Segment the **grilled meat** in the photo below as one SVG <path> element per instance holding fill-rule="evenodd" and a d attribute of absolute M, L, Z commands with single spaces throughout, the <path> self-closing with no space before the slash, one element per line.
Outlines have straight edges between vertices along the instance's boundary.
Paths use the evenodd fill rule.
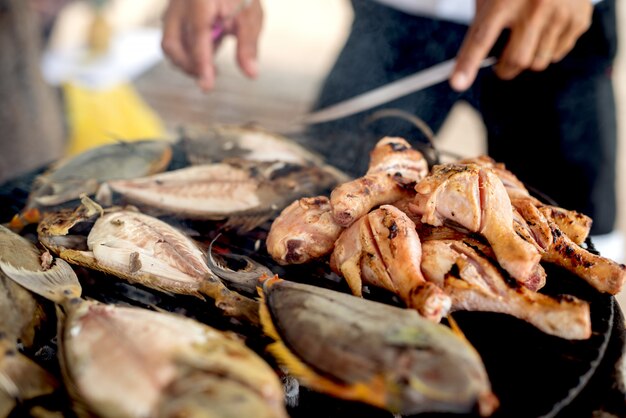
<path fill-rule="evenodd" d="M 541 253 L 542 261 L 549 262 L 561 266 L 585 280 L 599 291 L 614 294 L 619 293 L 626 278 L 625 267 L 609 259 L 592 254 L 575 243 L 567 234 L 563 233 L 552 217 L 555 212 L 555 208 L 550 206 L 542 206 L 537 208 L 529 198 L 518 198 L 511 200 L 523 219 L 514 223 L 519 235 L 524 237 L 528 242 L 536 243 Z"/>
<path fill-rule="evenodd" d="M 500 265 L 513 277 L 527 287 L 536 290 L 538 284 L 532 280 L 533 274 L 540 259 L 540 255 L 536 248 L 516 234 L 513 224 L 513 213 L 510 200 L 501 181 L 490 169 L 471 164 L 448 164 L 435 166 L 430 174 L 416 186 L 417 193 L 414 204 L 409 207 L 415 213 L 422 216 L 422 222 L 435 226 L 443 225 L 444 221 L 455 222 L 472 232 L 478 232 L 488 240 Z"/>
<path fill-rule="evenodd" d="M 460 241 L 450 240 L 434 240 L 423 243 L 422 271 L 427 279 L 440 285 L 452 299 L 452 310 L 483 311 L 505 313 L 526 321 L 546 333 L 568 339 L 585 339 L 591 336 L 591 324 L 588 304 L 571 296 L 557 300 L 523 287 L 511 287 L 493 265 L 468 245 Z"/>
<path fill-rule="evenodd" d="M 336 243 L 331 258 L 331 268 L 345 277 L 353 293 L 360 296 L 363 283 L 383 288 L 395 293 L 410 307 L 419 311 L 423 316 L 438 322 L 449 309 L 449 299 L 438 287 L 425 281 L 420 269 L 421 251 L 421 244 L 415 229 L 415 224 L 400 210 L 390 205 L 384 205 L 360 219 L 342 233 Z"/>
<path fill-rule="evenodd" d="M 280 264 L 301 264 L 322 257 L 331 253 L 335 243 L 343 228 L 337 224 L 332 216 L 329 199 L 323 195 L 318 197 L 304 198 L 295 201 L 281 212 L 279 216 L 275 219 L 267 236 L 266 242 L 268 253 Z"/>
<path fill-rule="evenodd" d="M 379 141 L 371 154 L 370 166 L 365 176 L 340 185 L 332 191 L 330 199 L 334 219 L 339 225 L 346 227 L 379 205 L 391 203 L 400 199 L 414 194 L 413 186 L 427 174 L 427 163 L 422 154 L 411 148 L 410 144 L 401 138 L 391 137 L 385 137 Z"/>
<path fill-rule="evenodd" d="M 588 235 L 591 227 L 592 219 L 585 215 L 572 210 L 565 209 L 555 206 L 547 205 L 535 198 L 531 196 L 529 192 L 524 185 L 513 173 L 506 169 L 504 164 L 495 162 L 491 157 L 483 156 L 461 160 L 459 163 L 473 163 L 484 167 L 491 168 L 501 180 L 505 187 L 512 201 L 518 199 L 529 201 L 538 208 L 543 207 L 548 207 L 551 211 L 545 215 L 554 221 L 565 234 L 577 244 L 582 244 Z"/>
<path fill-rule="evenodd" d="M 561 232 L 555 222 L 548 220 L 548 223 L 551 229 L 553 240 L 551 245 L 542 256 L 542 260 L 556 264 L 564 268 L 580 277 L 601 292 L 609 293 L 614 295 L 620 292 L 626 279 L 626 266 L 615 262 L 609 259 L 593 254 L 582 248 L 570 239 L 568 236 Z M 549 211 L 549 209 L 542 209 L 542 212 Z"/>

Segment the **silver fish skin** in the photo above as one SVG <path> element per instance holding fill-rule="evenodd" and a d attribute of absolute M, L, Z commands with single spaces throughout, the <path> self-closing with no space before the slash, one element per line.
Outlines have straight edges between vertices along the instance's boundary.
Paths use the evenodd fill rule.
<path fill-rule="evenodd" d="M 160 172 L 166 169 L 172 157 L 171 143 L 164 140 L 146 140 L 130 142 L 119 142 L 102 146 L 88 150 L 74 157 L 60 161 L 45 173 L 36 179 L 31 190 L 27 207 L 48 207 L 62 204 L 79 198 L 81 194 L 95 194 L 100 183 L 115 179 L 123 179 L 144 176 Z"/>

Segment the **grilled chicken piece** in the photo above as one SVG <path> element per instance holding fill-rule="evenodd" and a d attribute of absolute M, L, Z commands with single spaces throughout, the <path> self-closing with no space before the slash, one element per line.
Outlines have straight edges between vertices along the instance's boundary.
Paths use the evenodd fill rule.
<path fill-rule="evenodd" d="M 483 311 L 505 313 L 526 321 L 546 333 L 568 339 L 585 339 L 590 337 L 591 333 L 590 313 L 588 304 L 571 296 L 557 300 L 523 287 L 511 288 L 506 282 L 495 266 L 462 241 L 446 240 L 435 240 L 423 243 L 422 271 L 427 279 L 441 286 L 452 299 L 452 310 Z"/>
<path fill-rule="evenodd" d="M 402 138 L 392 137 L 382 138 L 371 153 L 371 159 L 369 169 L 365 176 L 340 185 L 333 190 L 330 200 L 335 221 L 340 225 L 346 227 L 367 213 L 373 208 L 383 204 L 388 204 L 414 194 L 414 185 L 427 175 L 428 169 L 426 160 L 420 152 L 411 148 L 410 144 Z"/>
<path fill-rule="evenodd" d="M 527 240 L 532 243 L 536 243 L 538 250 L 542 253 L 548 249 L 552 243 L 553 238 L 551 230 L 545 217 L 541 211 L 533 203 L 531 199 L 525 198 L 517 198 L 510 200 L 517 216 L 514 215 L 515 225 L 516 229 L 520 235 L 525 235 Z M 527 230 L 527 235 L 524 234 Z"/>
<path fill-rule="evenodd" d="M 416 185 L 417 194 L 414 203 L 410 208 L 415 213 L 422 216 L 422 222 L 435 226 L 443 225 L 444 221 L 451 221 L 457 223 L 472 232 L 478 232 L 488 240 L 500 265 L 514 278 L 529 289 L 536 290 L 538 284 L 531 279 L 541 256 L 535 247 L 517 235 L 514 229 L 512 207 L 504 186 L 498 177 L 489 169 L 473 164 L 447 164 L 434 166 L 431 174 Z"/>
<path fill-rule="evenodd" d="M 584 214 L 572 210 L 568 210 L 555 206 L 546 205 L 541 206 L 544 216 L 554 222 L 562 232 L 566 235 L 575 243 L 579 245 L 583 243 L 588 236 L 592 225 L 592 219 Z"/>
<path fill-rule="evenodd" d="M 475 250 L 481 257 L 485 257 L 493 263 L 498 263 L 491 246 L 481 237 L 459 227 L 442 226 L 436 227 L 419 222 L 416 222 L 416 229 L 422 243 L 429 241 L 446 240 L 450 240 L 461 241 L 468 246 Z M 547 274 L 541 264 L 537 264 L 533 272 L 529 281 L 534 283 L 534 288 L 539 289 L 545 286 Z M 530 233 L 526 231 L 527 238 L 534 243 Z"/>
<path fill-rule="evenodd" d="M 533 204 L 531 199 L 517 198 L 511 201 L 519 212 L 522 219 L 516 219 L 515 226 L 517 232 L 529 242 L 536 243 L 542 256 L 542 261 L 550 262 L 564 268 L 585 280 L 599 291 L 614 294 L 618 293 L 623 285 L 626 267 L 606 258 L 592 254 L 575 243 L 567 234 L 563 233 L 551 217 L 554 212 L 555 207 L 545 206 L 538 208 Z"/>
<path fill-rule="evenodd" d="M 282 212 L 274 221 L 267 236 L 266 243 L 268 252 L 274 260 L 283 265 L 292 264 L 302 264 L 314 259 L 322 257 L 332 252 L 335 242 L 343 229 L 333 220 L 329 199 L 324 196 L 303 198 L 294 202 L 286 208 Z"/>
<path fill-rule="evenodd" d="M 579 246 L 560 230 L 556 223 L 549 219 L 547 221 L 551 229 L 553 240 L 551 245 L 541 258 L 545 261 L 550 262 L 558 265 L 577 275 L 601 292 L 609 293 L 614 295 L 620 292 L 626 278 L 626 266 L 615 262 L 609 259 L 593 254 Z M 549 211 L 549 208 L 542 208 L 542 213 Z"/>
<path fill-rule="evenodd" d="M 449 298 L 436 285 L 425 281 L 420 268 L 421 246 L 414 224 L 404 213 L 391 205 L 384 205 L 360 219 L 342 233 L 336 243 L 331 259 L 331 269 L 345 277 L 353 293 L 358 296 L 362 295 L 361 288 L 363 283 L 383 288 L 395 293 L 405 302 L 408 307 L 416 309 L 423 316 L 438 322 L 448 311 L 450 304 Z"/>
<path fill-rule="evenodd" d="M 465 159 L 458 162 L 466 164 L 471 163 L 492 169 L 500 179 L 504 185 L 512 201 L 516 199 L 523 199 L 530 200 L 537 208 L 542 207 L 547 207 L 551 209 L 547 217 L 554 221 L 561 230 L 564 233 L 577 244 L 582 244 L 588 235 L 591 227 L 592 221 L 588 216 L 575 211 L 545 204 L 537 199 L 532 197 L 524 185 L 513 173 L 506 169 L 504 164 L 498 163 L 488 156 L 483 155 L 478 157 Z"/>

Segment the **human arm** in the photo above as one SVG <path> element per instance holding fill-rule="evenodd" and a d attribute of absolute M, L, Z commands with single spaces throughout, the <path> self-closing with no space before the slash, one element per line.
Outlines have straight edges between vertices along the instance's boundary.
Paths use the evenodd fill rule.
<path fill-rule="evenodd" d="M 543 71 L 550 63 L 560 61 L 574 46 L 578 38 L 589 28 L 594 5 L 588 0 L 476 0 L 476 14 L 457 56 L 457 63 L 450 82 L 454 89 L 460 91 L 466 90 L 474 82 L 481 60 L 487 56 L 504 29 L 510 29 L 510 36 L 496 67 L 496 74 L 503 79 L 512 79 L 524 70 Z"/>
<path fill-rule="evenodd" d="M 213 88 L 215 81 L 214 54 L 220 39 L 213 39 L 213 29 L 216 24 L 223 25 L 223 34 L 233 34 L 237 39 L 237 46 L 236 53 L 239 66 L 246 75 L 252 78 L 256 77 L 258 73 L 257 54 L 257 45 L 263 21 L 263 11 L 259 0 L 170 0 L 164 16 L 164 32 L 162 42 L 163 50 L 173 63 L 197 79 L 199 86 L 206 91 Z"/>

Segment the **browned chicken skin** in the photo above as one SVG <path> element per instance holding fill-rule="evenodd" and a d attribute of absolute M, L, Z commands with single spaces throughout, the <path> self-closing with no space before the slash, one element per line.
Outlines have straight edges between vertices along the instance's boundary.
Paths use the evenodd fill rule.
<path fill-rule="evenodd" d="M 552 263 L 564 268 L 578 276 L 600 291 L 616 295 L 621 289 L 626 278 L 626 267 L 606 258 L 593 254 L 581 247 L 566 234 L 562 231 L 552 217 L 555 212 L 555 207 L 549 206 L 536 207 L 531 199 L 517 198 L 512 200 L 513 204 L 523 218 L 515 223 L 516 231 L 528 241 L 538 245 L 543 261 Z"/>
<path fill-rule="evenodd" d="M 542 256 L 542 260 L 556 264 L 564 268 L 582 278 L 599 291 L 615 295 L 620 292 L 626 279 L 626 266 L 615 262 L 609 259 L 593 254 L 579 246 L 560 230 L 554 221 L 548 219 L 548 224 L 552 231 L 553 241 L 551 245 Z M 543 212 L 550 209 L 539 209 Z"/>
<path fill-rule="evenodd" d="M 448 164 L 434 166 L 431 174 L 415 186 L 417 193 L 414 203 L 409 209 L 422 216 L 422 222 L 438 227 L 445 221 L 455 222 L 472 232 L 478 232 L 489 241 L 499 263 L 511 276 L 530 289 L 535 290 L 539 284 L 531 279 L 541 256 L 535 246 L 525 241 L 515 232 L 513 224 L 513 212 L 509 197 L 500 179 L 489 169 L 473 164 Z"/>
<path fill-rule="evenodd" d="M 555 222 L 560 229 L 573 241 L 578 244 L 582 244 L 588 235 L 591 227 L 592 221 L 588 216 L 575 211 L 545 204 L 537 199 L 532 197 L 524 185 L 513 173 L 506 169 L 505 165 L 497 162 L 488 156 L 483 155 L 478 157 L 460 160 L 459 163 L 472 163 L 492 169 L 500 179 L 504 185 L 512 201 L 518 199 L 524 199 L 529 200 L 535 207 L 548 207 L 551 211 L 545 215 Z"/>
<path fill-rule="evenodd" d="M 381 139 L 371 153 L 371 161 L 368 171 L 365 176 L 340 185 L 333 190 L 330 200 L 335 221 L 340 225 L 346 227 L 370 211 L 374 207 L 384 204 L 388 204 L 414 194 L 413 186 L 428 173 L 427 163 L 421 153 L 411 148 L 410 144 L 401 138 L 386 137 Z"/>
<path fill-rule="evenodd" d="M 568 339 L 587 339 L 591 334 L 591 324 L 588 304 L 573 297 L 557 300 L 523 287 L 511 288 L 493 265 L 464 242 L 451 240 L 434 240 L 423 243 L 422 271 L 428 280 L 440 285 L 452 299 L 452 310 L 483 311 L 505 313 L 526 321 L 546 333 Z"/>
<path fill-rule="evenodd" d="M 295 201 L 283 210 L 273 223 L 267 237 L 266 242 L 268 253 L 280 264 L 302 264 L 329 254 L 333 251 L 335 242 L 343 229 L 333 220 L 329 199 L 323 195 L 318 197 L 304 198 Z"/>
<path fill-rule="evenodd" d="M 425 281 L 420 269 L 421 245 L 413 222 L 401 211 L 391 205 L 384 205 L 360 219 L 342 233 L 335 245 L 335 249 L 331 257 L 331 268 L 345 277 L 354 294 L 360 296 L 363 283 L 387 289 L 397 294 L 409 307 L 417 309 L 422 315 L 438 322 L 449 308 L 449 299 L 437 285 Z"/>

